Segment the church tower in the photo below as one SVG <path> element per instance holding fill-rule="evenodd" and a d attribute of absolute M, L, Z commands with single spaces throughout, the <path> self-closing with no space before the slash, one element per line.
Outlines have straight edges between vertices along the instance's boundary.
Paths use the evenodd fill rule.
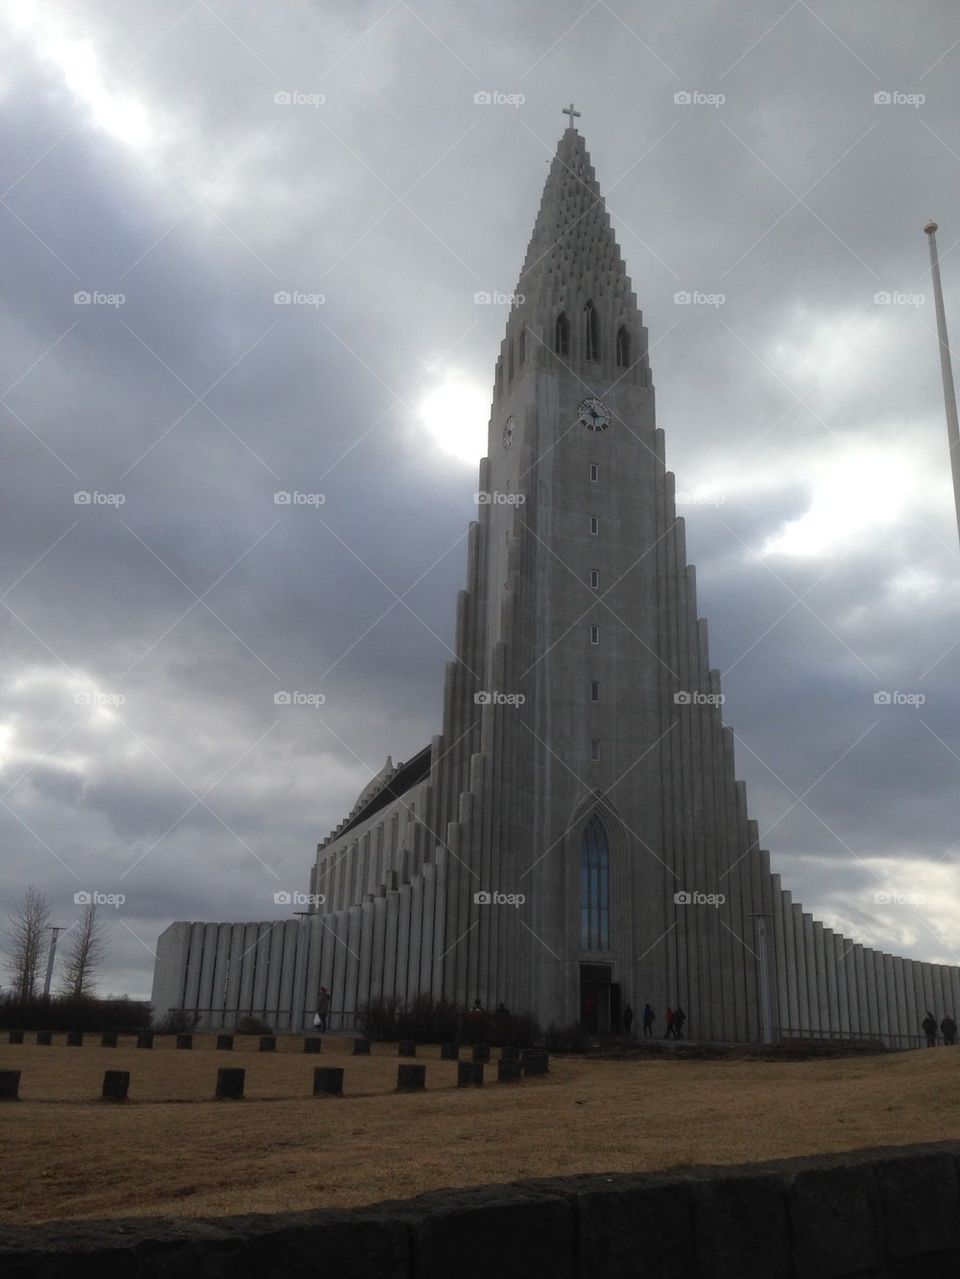
<path fill-rule="evenodd" d="M 487 455 L 480 465 L 479 521 L 471 528 L 467 590 L 459 596 L 456 661 L 448 667 L 442 736 L 433 743 L 431 829 L 444 846 L 447 882 L 442 993 L 456 1002 L 536 1010 L 543 1023 L 584 1021 L 600 1032 L 617 1025 L 623 1004 L 682 1005 L 701 1033 L 740 1040 L 758 1037 L 755 908 L 750 871 L 760 868 L 721 717 L 718 676 L 709 670 L 705 623 L 697 621 L 695 587 L 658 429 L 645 328 L 583 139 L 570 118 L 551 166 L 496 366 Z M 710 905 L 682 899 L 696 893 L 716 899 Z"/>
<path fill-rule="evenodd" d="M 496 367 L 487 454 L 480 466 L 477 521 L 469 528 L 467 588 L 458 595 L 454 660 L 446 670 L 442 731 L 430 745 L 396 766 L 389 755 L 342 822 L 317 846 L 304 916 L 233 923 L 174 921 L 158 940 L 153 995 L 154 1015 L 187 1014 L 200 1030 L 230 1028 L 251 1014 L 286 1032 L 303 1030 L 325 989 L 333 1032 L 376 1027 L 378 1015 L 425 998 L 533 1014 L 543 1028 L 576 1024 L 598 1034 L 619 1030 L 623 1006 L 654 1006 L 661 1034 L 666 1007 L 683 1007 L 694 1038 L 746 1042 L 794 1036 L 873 1037 L 893 1047 L 916 1047 L 923 1010 L 960 1008 L 960 969 L 883 953 L 846 938 L 805 911 L 770 869 L 734 771 L 733 734 L 722 724 L 719 675 L 710 669 L 707 640 L 656 418 L 646 332 L 572 108 L 548 177 Z"/>

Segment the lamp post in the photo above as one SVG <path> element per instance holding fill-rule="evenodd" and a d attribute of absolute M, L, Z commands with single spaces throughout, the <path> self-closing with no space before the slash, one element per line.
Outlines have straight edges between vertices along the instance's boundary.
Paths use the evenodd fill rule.
<path fill-rule="evenodd" d="M 960 536 L 960 434 L 949 344 L 936 239 L 937 223 L 932 220 L 925 225 L 924 230 L 928 237 L 934 294 L 946 418 L 952 478 L 958 527 L 958 536 Z"/>

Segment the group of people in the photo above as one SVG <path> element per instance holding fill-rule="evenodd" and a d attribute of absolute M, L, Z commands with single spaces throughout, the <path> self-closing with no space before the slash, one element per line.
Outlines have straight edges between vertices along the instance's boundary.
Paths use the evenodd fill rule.
<path fill-rule="evenodd" d="M 667 1007 L 666 1012 L 666 1028 L 663 1038 L 669 1038 L 680 1039 L 686 1019 L 686 1015 L 680 1006 L 674 1009 Z M 656 1018 L 656 1014 L 650 1004 L 646 1003 L 642 1014 L 643 1036 L 652 1038 L 654 1034 L 653 1024 Z M 627 1038 L 631 1033 L 634 1016 L 631 1006 L 627 1005 L 624 1009 L 622 1015 L 622 1025 Z"/>
<path fill-rule="evenodd" d="M 956 1045 L 957 1039 L 957 1023 L 950 1015 L 946 1015 L 939 1024 L 939 1029 L 943 1036 L 944 1044 L 948 1046 Z M 935 1016 L 928 1010 L 921 1026 L 925 1033 L 928 1047 L 936 1047 L 938 1027 Z"/>

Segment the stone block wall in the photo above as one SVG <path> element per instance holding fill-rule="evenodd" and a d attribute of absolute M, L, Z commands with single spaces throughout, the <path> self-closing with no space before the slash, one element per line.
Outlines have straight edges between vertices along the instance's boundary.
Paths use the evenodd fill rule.
<path fill-rule="evenodd" d="M 429 1194 L 352 1211 L 326 1211 L 199 1220 L 129 1219 L 121 1221 L 61 1223 L 0 1230 L 0 1271 L 6 1279 L 70 1279 L 125 1272 L 143 1279 L 254 1277 L 336 1276 L 340 1279 L 491 1279 L 763 1279 L 939 1279 L 960 1274 L 960 1141 L 732 1166 L 641 1174 L 584 1175 Z"/>

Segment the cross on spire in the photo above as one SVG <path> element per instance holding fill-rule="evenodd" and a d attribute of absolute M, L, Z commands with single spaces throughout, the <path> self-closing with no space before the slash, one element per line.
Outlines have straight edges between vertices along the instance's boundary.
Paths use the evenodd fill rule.
<path fill-rule="evenodd" d="M 573 103 L 572 103 L 566 108 L 562 108 L 562 113 L 567 114 L 570 118 L 568 127 L 573 128 L 574 127 L 574 119 L 580 117 L 581 113 L 575 110 Z"/>

